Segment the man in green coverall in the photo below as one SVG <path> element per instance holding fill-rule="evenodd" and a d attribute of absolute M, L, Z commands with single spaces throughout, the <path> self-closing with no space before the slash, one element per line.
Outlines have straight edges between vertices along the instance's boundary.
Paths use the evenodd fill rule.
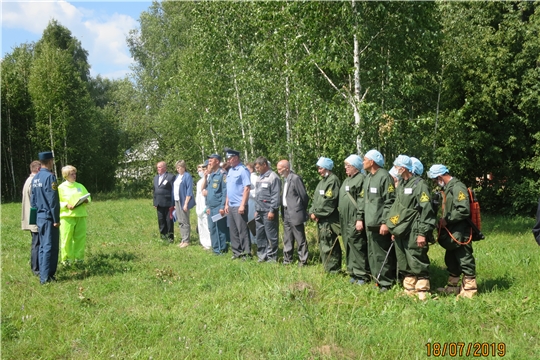
<path fill-rule="evenodd" d="M 334 165 L 332 160 L 321 156 L 317 162 L 318 171 L 322 178 L 315 190 L 312 205 L 309 211 L 311 220 L 317 222 L 318 235 L 319 239 L 319 246 L 321 257 L 325 270 L 330 273 L 337 273 L 341 270 L 342 254 L 342 250 L 338 238 L 340 231 L 338 207 L 340 181 L 336 175 L 331 172 Z"/>
<path fill-rule="evenodd" d="M 470 208 L 469 197 L 467 188 L 462 182 L 451 176 L 446 166 L 440 164 L 436 164 L 431 167 L 428 173 L 428 177 L 435 180 L 439 186 L 443 189 L 444 193 L 442 204 L 442 216 L 439 220 L 438 225 L 439 234 L 438 239 L 439 244 L 446 250 L 445 257 L 445 261 L 449 274 L 448 285 L 444 288 L 437 288 L 438 291 L 449 294 L 457 294 L 462 297 L 472 298 L 477 293 L 476 272 L 476 268 L 471 239 L 471 228 L 467 220 L 470 215 Z M 462 273 L 463 275 L 461 288 L 458 284 Z"/>
<path fill-rule="evenodd" d="M 427 238 L 429 233 L 433 231 L 436 223 L 436 216 L 431 205 L 430 193 L 427 185 L 421 177 L 414 175 L 413 163 L 411 158 L 405 155 L 399 155 L 394 162 L 394 167 L 400 180 L 396 192 L 396 199 L 390 210 L 387 222 L 395 244 L 398 270 L 404 278 L 403 283 L 405 294 L 413 296 L 417 293 L 419 300 L 425 300 L 430 289 L 429 272 L 430 261 L 428 255 L 428 247 Z"/>
<path fill-rule="evenodd" d="M 359 206 L 360 216 L 362 222 L 359 228 L 366 231 L 368 242 L 368 251 L 369 265 L 373 276 L 376 280 L 381 292 L 388 290 L 395 283 L 396 271 L 396 262 L 395 251 L 390 248 L 392 242 L 390 233 L 386 223 L 388 212 L 394 201 L 395 195 L 395 189 L 393 180 L 388 171 L 382 168 L 384 165 L 384 159 L 382 155 L 379 151 L 373 149 L 367 152 L 364 158 L 363 164 L 364 168 L 368 173 L 364 182 L 364 186 L 361 195 L 364 207 Z"/>
<path fill-rule="evenodd" d="M 360 196 L 362 190 L 365 177 L 360 171 L 363 169 L 362 158 L 354 154 L 345 159 L 345 169 L 347 176 L 340 189 L 339 202 L 339 209 L 341 229 L 341 233 L 345 250 L 347 271 L 350 276 L 350 284 L 364 285 L 370 281 L 370 275 L 367 245 L 367 239 L 365 231 L 359 231 L 361 223 L 360 213 L 358 207 L 363 205 Z"/>

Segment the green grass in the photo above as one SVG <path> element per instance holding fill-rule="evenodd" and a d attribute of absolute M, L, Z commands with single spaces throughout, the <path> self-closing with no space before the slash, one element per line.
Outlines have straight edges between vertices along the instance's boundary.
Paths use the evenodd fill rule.
<path fill-rule="evenodd" d="M 303 268 L 229 260 L 230 256 L 215 257 L 198 245 L 183 249 L 159 241 L 155 211 L 150 200 L 94 201 L 89 207 L 86 262 L 70 268 L 59 266 L 57 283 L 41 286 L 29 267 L 30 234 L 20 230 L 20 204 L 2 204 L 1 243 L 2 254 L 1 301 L 2 359 L 423 359 L 427 358 L 426 343 L 504 343 L 508 359 L 540 359 L 540 301 L 540 249 L 531 235 L 533 219 L 520 218 L 488 217 L 484 219 L 485 240 L 474 244 L 478 271 L 479 295 L 473 300 L 442 297 L 424 302 L 401 296 L 401 287 L 380 295 L 372 286 L 361 287 L 349 285 L 347 276 L 326 276 L 320 263 Z M 443 286 L 446 280 L 442 249 L 437 244 L 429 250 L 432 261 L 432 288 Z M 318 257 L 313 228 L 309 226 L 310 249 L 314 257 Z M 196 233 L 192 233 L 193 244 L 197 243 Z"/>

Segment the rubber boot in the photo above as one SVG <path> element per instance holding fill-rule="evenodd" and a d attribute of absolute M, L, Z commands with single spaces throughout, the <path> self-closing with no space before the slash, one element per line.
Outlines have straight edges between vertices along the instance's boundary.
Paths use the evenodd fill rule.
<path fill-rule="evenodd" d="M 477 292 L 477 288 L 476 277 L 474 276 L 467 276 L 463 275 L 462 285 L 458 297 L 472 298 Z"/>
<path fill-rule="evenodd" d="M 417 278 L 416 277 L 411 275 L 407 275 L 404 279 L 403 281 L 404 291 L 405 294 L 410 296 L 414 296 L 416 292 L 415 287 L 417 282 Z"/>
<path fill-rule="evenodd" d="M 428 278 L 419 278 L 416 284 L 415 288 L 419 299 L 422 300 L 426 300 L 427 297 L 430 289 L 430 282 Z"/>
<path fill-rule="evenodd" d="M 437 288 L 437 291 L 441 293 L 449 294 L 453 294 L 455 295 L 459 294 L 460 290 L 459 283 L 460 277 L 458 276 L 450 275 L 448 279 L 448 284 L 443 288 Z"/>

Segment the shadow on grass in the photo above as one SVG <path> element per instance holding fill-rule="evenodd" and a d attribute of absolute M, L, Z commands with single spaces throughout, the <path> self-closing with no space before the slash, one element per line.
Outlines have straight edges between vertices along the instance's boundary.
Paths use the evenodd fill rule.
<path fill-rule="evenodd" d="M 484 293 L 500 291 L 509 289 L 513 283 L 513 279 L 509 275 L 505 275 L 494 278 L 483 278 L 481 277 L 477 278 L 478 293 Z M 446 269 L 432 264 L 430 266 L 430 272 L 431 288 L 435 289 L 439 287 L 443 287 L 447 285 L 448 277 L 448 273 Z"/>
<path fill-rule="evenodd" d="M 478 291 L 482 293 L 495 292 L 509 289 L 513 283 L 513 279 L 506 275 L 503 276 L 492 279 L 478 279 Z"/>
<path fill-rule="evenodd" d="M 137 260 L 137 256 L 135 254 L 124 251 L 117 251 L 112 253 L 100 253 L 91 255 L 83 262 L 65 266 L 63 265 L 59 265 L 59 270 L 57 274 L 57 279 L 60 281 L 79 280 L 94 276 L 113 275 L 117 273 L 123 273 L 132 269 L 132 262 Z"/>

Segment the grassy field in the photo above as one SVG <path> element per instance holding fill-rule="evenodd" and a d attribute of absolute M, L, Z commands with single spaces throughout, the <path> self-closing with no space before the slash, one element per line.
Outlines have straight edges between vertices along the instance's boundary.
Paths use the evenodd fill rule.
<path fill-rule="evenodd" d="M 326 276 L 319 262 L 312 224 L 309 229 L 311 266 L 303 267 L 233 261 L 227 256 L 213 256 L 197 244 L 197 233 L 192 234 L 193 246 L 183 249 L 162 242 L 158 237 L 156 216 L 150 200 L 94 201 L 89 207 L 87 250 L 85 264 L 69 268 L 59 266 L 56 283 L 41 286 L 29 267 L 30 234 L 20 230 L 20 204 L 1 205 L 1 247 L 2 251 L 1 300 L 2 359 L 423 359 L 440 356 L 446 343 L 445 358 L 457 357 L 463 342 L 462 357 L 466 357 L 470 343 L 470 358 L 476 349 L 481 357 L 519 359 L 540 359 L 540 249 L 531 235 L 533 219 L 497 217 L 484 217 L 485 240 L 474 244 L 478 272 L 479 294 L 473 300 L 441 297 L 422 302 L 402 296 L 399 286 L 380 294 L 372 285 L 363 287 L 350 285 L 346 276 Z M 429 250 L 432 261 L 432 288 L 445 285 L 443 250 L 436 244 Z"/>

